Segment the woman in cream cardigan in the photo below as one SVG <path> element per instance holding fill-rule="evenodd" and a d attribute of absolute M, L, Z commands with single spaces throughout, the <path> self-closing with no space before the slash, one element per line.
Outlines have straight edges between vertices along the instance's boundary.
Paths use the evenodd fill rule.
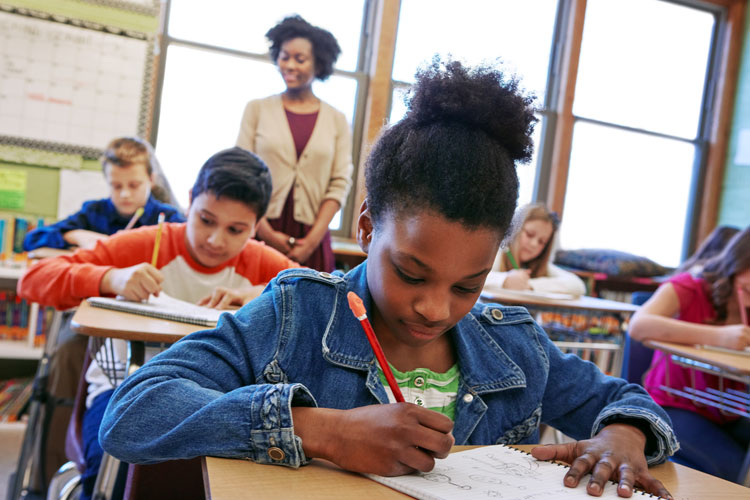
<path fill-rule="evenodd" d="M 328 225 L 345 200 L 351 185 L 352 162 L 351 157 L 351 134 L 345 115 L 314 95 L 312 87 L 314 79 L 325 80 L 333 73 L 333 66 L 340 53 L 339 44 L 330 32 L 311 25 L 299 16 L 292 16 L 284 19 L 265 34 L 271 44 L 270 52 L 287 86 L 283 93 L 248 102 L 243 115 L 237 145 L 258 154 L 268 165 L 272 175 L 273 192 L 266 216 L 258 225 L 257 234 L 259 238 L 299 263 L 323 271 L 332 271 L 335 266 Z"/>

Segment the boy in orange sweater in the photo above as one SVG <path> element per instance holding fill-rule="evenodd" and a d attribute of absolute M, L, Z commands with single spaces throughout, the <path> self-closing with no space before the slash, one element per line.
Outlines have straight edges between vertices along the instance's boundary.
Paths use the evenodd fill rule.
<path fill-rule="evenodd" d="M 163 292 L 182 300 L 219 309 L 243 305 L 259 295 L 263 288 L 280 270 L 298 266 L 279 252 L 253 239 L 257 222 L 265 213 L 271 195 L 271 178 L 267 167 L 255 154 L 236 147 L 216 153 L 204 164 L 192 189 L 187 222 L 164 224 L 156 267 L 150 264 L 158 227 L 152 226 L 117 234 L 98 242 L 93 250 L 79 250 L 75 254 L 41 261 L 29 269 L 19 282 L 18 293 L 28 300 L 62 309 L 75 306 L 87 297 L 103 295 L 119 295 L 132 300 L 147 299 L 149 295 Z M 97 437 L 101 416 L 114 389 L 98 364 L 93 361 L 85 377 L 90 385 L 83 428 L 87 465 L 83 478 L 85 499 L 92 492 L 102 453 Z"/>

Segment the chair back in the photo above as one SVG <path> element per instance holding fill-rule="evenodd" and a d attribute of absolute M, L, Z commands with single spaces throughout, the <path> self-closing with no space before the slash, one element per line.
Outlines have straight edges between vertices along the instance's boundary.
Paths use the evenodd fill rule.
<path fill-rule="evenodd" d="M 123 500 L 161 500 L 169 498 L 178 498 L 182 500 L 205 500 L 202 466 L 200 457 L 186 460 L 175 460 L 149 465 L 129 465 Z"/>
<path fill-rule="evenodd" d="M 640 342 L 631 338 L 626 331 L 624 341 L 625 343 L 624 348 L 622 377 L 629 382 L 642 385 L 643 376 L 650 366 L 654 351 L 644 345 Z M 654 293 L 650 291 L 637 291 L 632 294 L 631 301 L 634 305 L 641 305 L 647 301 Z"/>
<path fill-rule="evenodd" d="M 67 430 L 65 444 L 65 452 L 68 459 L 75 463 L 79 472 L 83 473 L 86 468 L 85 451 L 83 443 L 82 431 L 83 425 L 83 416 L 86 409 L 86 400 L 88 392 L 88 384 L 85 377 L 89 366 L 91 362 L 91 358 L 88 349 L 85 350 L 83 366 L 79 380 L 75 398 L 73 405 L 73 409 Z"/>

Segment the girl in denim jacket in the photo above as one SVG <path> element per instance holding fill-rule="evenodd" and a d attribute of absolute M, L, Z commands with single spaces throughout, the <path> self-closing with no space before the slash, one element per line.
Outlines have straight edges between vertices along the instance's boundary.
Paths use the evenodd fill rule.
<path fill-rule="evenodd" d="M 445 457 L 453 444 L 538 443 L 540 422 L 545 422 L 581 441 L 535 448 L 532 455 L 543 460 L 554 458 L 572 463 L 564 484 L 573 487 L 590 471 L 587 492 L 597 496 L 608 478 L 619 481 L 618 494 L 630 497 L 634 484 L 667 498 L 668 492 L 650 474 L 646 464 L 662 462 L 678 448 L 667 416 L 642 388 L 602 374 L 594 365 L 558 351 L 524 308 L 476 303 L 511 220 L 519 189 L 514 163 L 531 159 L 534 117 L 531 99 L 521 94 L 516 80 L 491 67 L 467 68 L 457 62 L 436 60 L 418 75 L 407 117 L 384 132 L 369 157 L 366 168 L 367 198 L 360 209 L 357 238 L 369 259 L 346 275 L 295 269 L 278 274 L 261 296 L 234 315 L 224 315 L 216 329 L 192 334 L 159 355 L 124 381 L 109 404 L 99 436 L 105 450 L 126 462 L 147 463 L 206 455 L 238 458 L 297 467 L 318 456 L 353 471 L 392 475 L 432 470 L 436 458 Z M 393 401 L 359 322 L 348 308 L 346 294 L 354 290 L 364 301 L 374 328 L 408 402 L 379 405 Z"/>

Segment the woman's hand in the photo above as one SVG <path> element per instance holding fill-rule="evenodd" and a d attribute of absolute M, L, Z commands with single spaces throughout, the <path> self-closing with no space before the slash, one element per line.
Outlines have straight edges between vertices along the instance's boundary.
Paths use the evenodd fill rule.
<path fill-rule="evenodd" d="M 240 307 L 249 302 L 253 299 L 260 295 L 265 286 L 259 285 L 245 290 L 235 290 L 220 286 L 215 288 L 213 292 L 199 301 L 197 305 L 217 309 L 230 309 Z"/>
<path fill-rule="evenodd" d="M 148 299 L 149 295 L 158 295 L 161 290 L 161 283 L 165 280 L 160 271 L 147 262 L 126 268 L 113 268 L 107 271 L 102 278 L 100 285 L 100 292 L 104 295 L 119 295 L 129 300 L 139 301 Z"/>
<path fill-rule="evenodd" d="M 515 269 L 508 272 L 504 282 L 503 283 L 503 288 L 518 290 L 530 290 L 531 288 L 529 281 L 530 279 L 530 270 L 526 269 Z"/>
<path fill-rule="evenodd" d="M 293 248 L 287 253 L 287 257 L 301 264 L 308 260 L 317 247 L 319 242 L 312 242 L 308 237 L 297 239 Z"/>
<path fill-rule="evenodd" d="M 649 472 L 644 452 L 646 438 L 642 431 L 633 426 L 625 424 L 612 424 L 605 427 L 591 439 L 556 445 L 549 445 L 533 448 L 530 454 L 539 460 L 557 460 L 571 464 L 570 468 L 564 478 L 564 485 L 568 487 L 576 487 L 584 476 L 590 472 L 591 476 L 586 488 L 588 495 L 601 496 L 606 481 L 610 480 L 618 481 L 617 494 L 622 497 L 631 497 L 635 485 L 649 493 L 672 499 L 670 494 L 659 480 L 655 479 Z"/>
<path fill-rule="evenodd" d="M 296 407 L 292 409 L 295 433 L 301 438 L 306 456 L 324 458 L 349 471 L 372 473 L 387 476 L 401 475 L 417 470 L 425 472 L 432 470 L 435 458 L 446 458 L 454 442 L 452 434 L 453 422 L 444 415 L 410 403 L 372 405 L 346 410 L 337 410 L 321 408 Z"/>
<path fill-rule="evenodd" d="M 89 230 L 77 229 L 64 233 L 63 238 L 66 242 L 72 245 L 77 246 L 82 249 L 94 249 L 98 241 L 106 238 L 109 236 L 107 235 Z"/>
<path fill-rule="evenodd" d="M 740 324 L 733 325 L 726 325 L 719 327 L 719 335 L 717 335 L 718 345 L 731 349 L 742 350 L 749 346 L 750 346 L 750 327 Z"/>

